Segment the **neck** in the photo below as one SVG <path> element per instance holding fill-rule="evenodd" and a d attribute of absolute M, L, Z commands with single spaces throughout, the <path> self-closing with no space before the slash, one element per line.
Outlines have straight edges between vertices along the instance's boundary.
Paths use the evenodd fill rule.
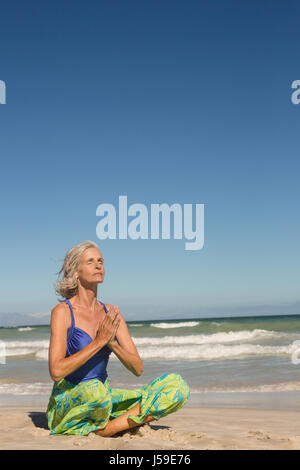
<path fill-rule="evenodd" d="M 81 306 L 89 309 L 94 310 L 97 302 L 97 286 L 94 288 L 90 289 L 84 288 L 79 284 L 78 286 L 78 290 L 77 294 L 74 299 L 77 304 Z"/>

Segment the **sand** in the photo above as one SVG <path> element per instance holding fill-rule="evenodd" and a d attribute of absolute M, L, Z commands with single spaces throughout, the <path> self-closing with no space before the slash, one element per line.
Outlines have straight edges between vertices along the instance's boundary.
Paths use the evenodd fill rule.
<path fill-rule="evenodd" d="M 0 411 L 0 450 L 94 450 L 98 449 L 115 450 L 206 450 L 259 450 L 263 449 L 276 450 L 293 450 L 300 449 L 300 411 L 290 411 L 217 408 L 183 408 L 175 413 L 159 420 L 109 438 L 103 438 L 92 433 L 88 436 L 50 436 L 45 417 L 45 410 L 39 406 L 5 407 L 1 406 Z"/>

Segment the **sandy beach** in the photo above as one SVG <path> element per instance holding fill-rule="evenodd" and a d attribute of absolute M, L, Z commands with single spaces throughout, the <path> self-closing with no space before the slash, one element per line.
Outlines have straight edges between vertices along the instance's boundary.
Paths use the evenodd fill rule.
<path fill-rule="evenodd" d="M 88 436 L 50 436 L 45 417 L 45 410 L 42 406 L 0 407 L 0 450 L 94 450 L 98 449 L 115 450 L 160 450 L 164 449 L 191 450 L 293 450 L 300 449 L 300 411 L 265 410 L 218 408 L 185 408 L 156 422 L 144 425 L 128 432 L 109 438 L 103 438 L 92 433 Z"/>
<path fill-rule="evenodd" d="M 109 438 L 103 438 L 94 434 L 87 436 L 49 436 L 45 413 L 53 384 L 48 371 L 49 325 L 6 328 L 0 328 L 0 339 L 6 343 L 7 362 L 0 367 L 0 449 L 15 450 L 31 449 L 76 450 L 102 449 L 111 450 L 252 450 L 268 449 L 277 450 L 300 449 L 300 368 L 291 361 L 291 355 L 297 346 L 293 341 L 300 338 L 300 316 L 291 317 L 263 317 L 191 321 L 182 319 L 165 322 L 142 321 L 130 324 L 130 331 L 144 359 L 145 369 L 141 377 L 136 377 L 120 364 L 117 358 L 111 358 L 108 369 L 111 388 L 137 389 L 164 373 L 180 373 L 189 385 L 191 393 L 188 401 L 182 409 L 159 420 Z"/>

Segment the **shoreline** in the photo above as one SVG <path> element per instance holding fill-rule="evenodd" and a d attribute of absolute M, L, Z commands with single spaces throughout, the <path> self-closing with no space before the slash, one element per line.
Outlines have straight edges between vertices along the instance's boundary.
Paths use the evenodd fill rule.
<path fill-rule="evenodd" d="M 189 407 L 185 406 L 178 411 L 159 420 L 109 438 L 103 438 L 92 433 L 87 436 L 74 436 L 70 435 L 50 436 L 45 415 L 45 407 L 35 404 L 24 406 L 11 405 L 6 407 L 1 404 L 0 409 L 0 450 L 90 450 L 94 449 L 119 450 L 161 450 L 165 449 L 178 450 L 258 450 L 262 449 L 277 450 L 293 450 L 300 449 L 300 411 L 267 410 L 242 408 Z"/>
<path fill-rule="evenodd" d="M 187 402 L 184 406 L 184 409 L 204 409 L 208 408 L 213 409 L 243 409 L 267 411 L 300 411 L 300 392 L 296 391 L 273 391 L 271 392 L 204 392 L 194 393 L 192 392 Z M 49 391 L 49 395 L 41 394 L 26 394 L 14 395 L 4 394 L 0 395 L 0 410 L 7 408 L 32 407 L 38 407 L 42 409 L 46 409 L 50 395 Z"/>

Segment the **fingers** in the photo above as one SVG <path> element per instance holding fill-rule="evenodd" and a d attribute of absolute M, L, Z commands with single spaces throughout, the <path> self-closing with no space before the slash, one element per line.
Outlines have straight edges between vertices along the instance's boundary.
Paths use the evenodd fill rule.
<path fill-rule="evenodd" d="M 103 334 L 107 334 L 111 335 L 112 340 L 115 336 L 120 325 L 121 321 L 121 314 L 118 308 L 119 307 L 113 306 L 108 304 L 107 307 L 108 307 L 108 311 L 103 320 L 101 324 L 101 328 L 102 332 L 107 332 Z"/>
<path fill-rule="evenodd" d="M 112 325 L 114 329 L 114 334 L 115 334 L 119 326 L 121 321 L 120 312 L 115 309 L 114 314 L 115 315 L 112 321 Z"/>
<path fill-rule="evenodd" d="M 120 323 L 120 319 L 117 314 L 116 314 L 114 318 L 111 319 L 108 327 L 110 331 L 111 335 L 110 341 L 114 340 L 117 333 L 117 331 L 119 327 Z"/>
<path fill-rule="evenodd" d="M 116 331 L 120 324 L 121 320 L 121 318 L 119 310 L 117 312 L 113 306 L 108 312 L 104 319 L 102 323 L 104 328 L 105 327 L 112 328 L 114 332 L 115 331 Z"/>
<path fill-rule="evenodd" d="M 111 306 L 110 304 L 109 308 L 110 307 L 108 311 L 107 316 L 108 316 L 113 319 L 113 321 L 117 319 L 120 319 L 120 312 L 118 307 L 116 306 Z"/>
<path fill-rule="evenodd" d="M 116 313 L 120 313 L 120 311 L 118 307 L 116 306 L 110 305 L 108 311 L 108 313 L 112 312 Z"/>

